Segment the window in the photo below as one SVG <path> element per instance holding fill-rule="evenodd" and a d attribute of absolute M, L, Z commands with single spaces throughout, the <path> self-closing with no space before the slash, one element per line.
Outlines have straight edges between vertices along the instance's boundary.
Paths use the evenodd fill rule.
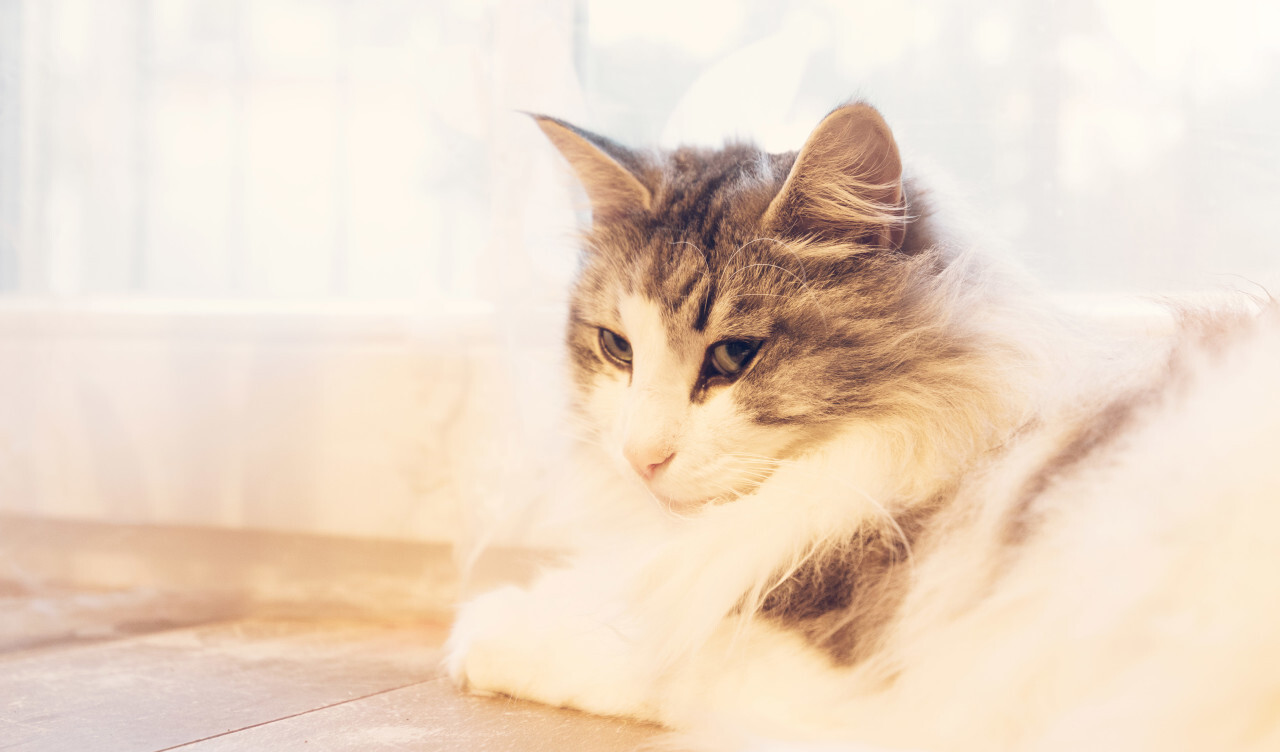
<path fill-rule="evenodd" d="M 1120 0 L 954 2 L 595 0 L 0 0 L 0 396 L 0 511 L 446 538 L 471 525 L 464 517 L 531 498 L 562 426 L 555 405 L 560 304 L 576 263 L 574 186 L 560 160 L 521 110 L 551 113 L 638 147 L 752 137 L 771 150 L 796 149 L 823 114 L 846 99 L 862 96 L 883 109 L 913 165 L 924 165 L 972 207 L 983 243 L 1004 247 L 1060 291 L 1167 291 L 1276 282 L 1280 260 L 1280 5 L 1262 0 L 1164 3 L 1156 10 Z"/>
<path fill-rule="evenodd" d="M 5 0 L 0 93 L 0 202 L 4 243 L 0 247 L 0 289 L 29 295 L 233 298 L 309 298 L 397 299 L 476 296 L 478 263 L 493 239 L 496 156 L 495 124 L 497 47 L 520 54 L 525 48 L 499 36 L 493 3 L 320 0 L 167 0 L 161 3 Z M 574 29 L 565 27 L 550 44 L 567 47 Z"/>
<path fill-rule="evenodd" d="M 1280 232 L 1275 175 L 1280 166 L 1276 9 L 1257 0 L 1227 0 L 1206 16 L 1190 3 L 1163 6 L 1158 23 L 1119 0 L 1040 4 L 998 0 L 979 9 L 941 0 L 893 4 L 817 0 L 791 3 L 564 0 L 540 4 L 395 0 L 167 0 L 163 3 L 3 0 L 0 11 L 0 290 L 27 295 L 399 299 L 517 294 L 530 275 L 555 288 L 572 269 L 567 214 L 542 225 L 546 200 L 530 181 L 558 166 L 515 109 L 549 110 L 637 145 L 750 136 L 777 150 L 795 148 L 818 117 L 844 98 L 864 95 L 883 109 L 908 147 L 952 175 L 998 241 L 1003 240 L 1061 288 L 1203 287 L 1212 272 L 1265 273 L 1271 266 L 1270 240 Z M 488 275 L 513 263 L 520 269 L 499 283 Z"/>

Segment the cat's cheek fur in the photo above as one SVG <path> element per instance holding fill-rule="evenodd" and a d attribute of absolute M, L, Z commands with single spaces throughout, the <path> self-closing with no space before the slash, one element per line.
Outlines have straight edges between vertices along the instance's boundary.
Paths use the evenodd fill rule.
<path fill-rule="evenodd" d="M 692 412 L 682 439 L 683 462 L 673 462 L 670 472 L 658 481 L 692 498 L 728 500 L 752 491 L 765 482 L 785 459 L 790 445 L 794 442 L 796 431 L 785 427 L 759 425 L 750 419 L 733 397 L 733 385 L 719 388 Z"/>

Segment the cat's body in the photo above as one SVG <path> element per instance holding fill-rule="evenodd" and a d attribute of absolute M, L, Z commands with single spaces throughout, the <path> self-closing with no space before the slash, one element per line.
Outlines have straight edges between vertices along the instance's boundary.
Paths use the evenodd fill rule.
<path fill-rule="evenodd" d="M 449 671 L 471 688 L 647 720 L 724 739 L 836 740 L 917 749 L 1280 749 L 1280 421 L 1280 331 L 1275 314 L 1190 317 L 1170 336 L 1119 342 L 1060 320 L 995 264 L 948 239 L 913 182 L 905 180 L 892 136 L 874 109 L 854 104 L 828 115 L 797 155 L 767 155 L 747 146 L 641 155 L 552 119 L 538 121 L 584 182 L 595 217 L 572 306 L 567 341 L 574 374 L 576 417 L 590 433 L 581 446 L 581 482 L 626 522 L 565 569 L 548 572 L 531 588 L 492 592 L 462 607 L 450 644 Z"/>

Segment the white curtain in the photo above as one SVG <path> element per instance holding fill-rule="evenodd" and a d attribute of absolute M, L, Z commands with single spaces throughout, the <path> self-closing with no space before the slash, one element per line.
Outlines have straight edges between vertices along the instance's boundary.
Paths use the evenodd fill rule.
<path fill-rule="evenodd" d="M 528 447 L 547 447 L 556 412 L 558 309 L 574 260 L 570 187 L 522 109 L 582 115 L 583 102 L 573 63 L 578 29 L 573 2 L 491 3 L 176 0 L 160 3 L 0 0 L 0 176 L 0 512 L 123 522 L 205 524 L 443 540 L 479 535 L 511 505 L 532 499 L 547 458 L 529 456 Z"/>

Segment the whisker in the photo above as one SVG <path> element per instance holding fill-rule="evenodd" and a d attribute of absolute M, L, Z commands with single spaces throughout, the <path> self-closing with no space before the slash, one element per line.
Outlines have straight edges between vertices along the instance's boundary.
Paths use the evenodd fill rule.
<path fill-rule="evenodd" d="M 740 245 L 730 257 L 725 264 L 726 268 L 731 265 L 734 260 L 749 246 L 755 243 L 763 241 L 766 242 L 771 242 L 777 245 L 786 246 L 785 242 L 775 238 L 771 238 L 762 236 L 755 238 Z"/>
<path fill-rule="evenodd" d="M 729 275 L 731 278 L 736 276 L 742 272 L 752 268 L 773 268 L 790 275 L 806 289 L 810 289 L 806 279 L 787 269 L 776 264 L 761 262 L 755 262 L 736 269 Z"/>
<path fill-rule="evenodd" d="M 690 241 L 684 240 L 678 240 L 669 242 L 669 245 L 684 245 L 692 248 L 698 251 L 701 259 L 707 272 L 711 271 L 708 258 L 705 250 Z"/>

